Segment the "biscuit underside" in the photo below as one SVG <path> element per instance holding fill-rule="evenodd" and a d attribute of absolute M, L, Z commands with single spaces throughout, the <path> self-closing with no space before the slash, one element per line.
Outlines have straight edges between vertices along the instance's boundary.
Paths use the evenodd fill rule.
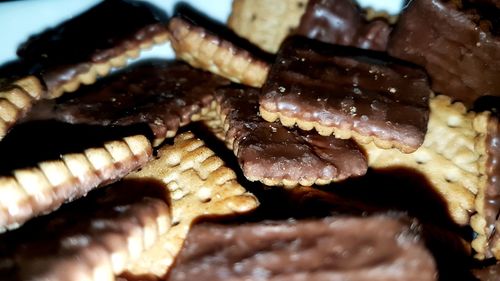
<path fill-rule="evenodd" d="M 88 85 L 93 84 L 98 77 L 106 76 L 112 69 L 121 68 L 127 65 L 128 60 L 136 58 L 140 55 L 140 52 L 151 48 L 155 45 L 159 45 L 168 41 L 168 33 L 166 32 L 155 35 L 152 39 L 142 42 L 136 47 L 128 49 L 123 53 L 103 62 L 97 63 L 93 63 L 90 67 L 87 72 L 79 74 L 69 81 L 51 90 L 48 94 L 47 98 L 57 98 L 67 92 L 74 92 L 79 88 L 81 84 Z"/>
<path fill-rule="evenodd" d="M 8 229 L 16 228 L 29 219 L 36 216 L 50 212 L 58 208 L 65 202 L 74 200 L 84 195 L 90 190 L 117 180 L 146 163 L 152 155 L 152 148 L 146 137 L 140 135 L 136 135 L 119 140 L 107 142 L 101 147 L 87 149 L 82 153 L 64 154 L 57 160 L 40 162 L 36 167 L 20 169 L 12 171 L 12 176 L 0 177 L 0 229 L 4 231 Z"/>
<path fill-rule="evenodd" d="M 150 274 L 160 277 L 165 274 L 180 250 L 183 242 L 193 222 L 198 218 L 204 216 L 210 216 L 233 215 L 250 211 L 258 206 L 258 202 L 255 196 L 245 191 L 243 187 L 237 183 L 235 173 L 224 165 L 223 161 L 216 156 L 214 152 L 207 148 L 202 141 L 196 138 L 191 132 L 181 134 L 176 137 L 172 146 L 162 147 L 159 151 L 157 159 L 151 161 L 140 170 L 127 176 L 126 179 L 143 179 L 152 178 L 161 181 L 170 194 L 172 214 L 172 227 L 166 234 L 161 236 L 157 242 L 138 259 L 127 266 L 127 274 L 137 275 Z"/>
<path fill-rule="evenodd" d="M 227 78 L 231 81 L 255 87 L 260 87 L 264 82 L 269 71 L 269 65 L 265 62 L 255 57 L 247 51 L 240 48 L 228 41 L 208 31 L 201 27 L 193 25 L 186 21 L 180 18 L 172 18 L 169 24 L 170 40 L 173 48 L 177 56 L 187 62 L 194 67 L 203 69 Z"/>
<path fill-rule="evenodd" d="M 35 101 L 40 99 L 43 93 L 43 88 L 38 79 L 33 76 L 29 76 L 15 81 L 5 89 L 0 91 L 0 141 L 15 124 L 18 120 L 24 116 L 26 112 L 28 112 Z"/>
<path fill-rule="evenodd" d="M 270 0 L 234 0 L 232 6 L 232 11 L 228 19 L 228 26 L 235 31 L 235 33 L 248 40 L 266 51 L 273 53 L 277 52 L 281 43 L 289 33 L 298 26 L 307 6 L 307 0 L 276 1 Z"/>

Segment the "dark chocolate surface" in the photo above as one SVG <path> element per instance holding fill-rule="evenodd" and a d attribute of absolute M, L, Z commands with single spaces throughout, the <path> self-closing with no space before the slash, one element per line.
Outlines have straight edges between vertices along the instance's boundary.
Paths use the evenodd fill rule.
<path fill-rule="evenodd" d="M 165 192 L 162 184 L 146 181 L 135 181 L 127 180 L 101 190 L 92 192 L 85 198 L 64 206 L 60 209 L 48 215 L 34 219 L 27 223 L 22 228 L 0 235 L 0 280 L 83 280 L 82 277 L 92 277 L 93 266 L 107 266 L 111 257 L 111 253 L 121 253 L 127 250 L 128 239 L 140 235 L 140 240 L 134 242 L 142 242 L 143 228 L 147 222 L 156 218 L 161 210 L 168 212 L 169 197 Z"/>
<path fill-rule="evenodd" d="M 168 131 L 176 132 L 179 127 L 190 122 L 193 115 L 199 113 L 201 109 L 210 105 L 217 87 L 228 84 L 228 81 L 212 74 L 195 69 L 186 64 L 180 62 L 161 60 L 151 60 L 138 63 L 122 71 L 100 80 L 92 85 L 82 87 L 76 92 L 55 100 L 43 101 L 34 106 L 27 118 L 33 120 L 42 119 L 55 119 L 70 123 L 92 124 L 106 126 L 124 126 L 143 123 L 149 125 L 157 139 L 165 138 Z"/>
<path fill-rule="evenodd" d="M 391 55 L 423 66 L 428 72 L 432 82 L 432 89 L 438 93 L 447 95 L 465 103 L 469 108 L 480 96 L 500 96 L 500 52 L 499 27 L 500 9 L 491 4 L 484 4 L 492 1 L 475 1 L 483 4 L 466 1 L 420 0 L 422 1 L 411 1 L 401 14 L 388 45 L 388 51 Z"/>
<path fill-rule="evenodd" d="M 369 49 L 382 51 L 386 50 L 389 35 L 392 29 L 390 25 L 385 21 L 381 19 L 377 19 L 370 22 L 366 21 L 360 7 L 352 0 L 335 0 L 331 1 L 319 0 L 309 0 L 306 10 L 295 33 L 301 35 L 328 43 L 353 46 L 365 49 Z"/>
<path fill-rule="evenodd" d="M 283 45 L 262 90 L 260 104 L 266 111 L 279 112 L 284 115 L 306 121 L 316 122 L 324 126 L 339 128 L 345 130 L 352 130 L 364 136 L 373 136 L 380 139 L 394 142 L 416 149 L 422 144 L 426 132 L 429 112 L 428 101 L 430 93 L 426 74 L 421 70 L 386 56 L 382 53 L 322 43 L 300 37 L 289 38 Z"/>
<path fill-rule="evenodd" d="M 70 80 L 78 74 L 86 72 L 92 63 L 104 62 L 131 49 L 137 49 L 142 42 L 152 39 L 155 35 L 166 32 L 166 27 L 161 24 L 166 22 L 168 18 L 163 11 L 145 2 L 126 0 L 105 0 L 80 15 L 70 19 L 55 27 L 51 28 L 31 37 L 19 47 L 17 53 L 20 58 L 34 64 L 36 69 L 42 73 L 49 90 Z"/>
<path fill-rule="evenodd" d="M 437 280 L 436 265 L 431 255 L 426 249 L 418 234 L 418 223 L 384 216 L 374 216 L 364 218 L 342 217 L 333 217 L 315 220 L 283 221 L 265 222 L 250 224 L 225 226 L 208 224 L 195 226 L 191 231 L 176 263 L 167 280 L 352 280 Z"/>
<path fill-rule="evenodd" d="M 366 173 L 367 167 L 366 157 L 354 141 L 337 139 L 333 136 L 321 136 L 314 132 L 307 132 L 294 129 L 289 129 L 276 122 L 272 123 L 267 122 L 258 115 L 258 108 L 259 90 L 254 88 L 233 86 L 217 90 L 217 99 L 221 107 L 222 114 L 226 116 L 226 123 L 229 127 L 226 137 L 234 141 L 234 148 L 243 171 L 246 176 L 251 179 L 260 179 L 287 180 L 298 182 L 305 179 L 314 182 L 315 178 L 328 181 L 335 180 L 341 180 L 353 176 L 359 176 Z"/>

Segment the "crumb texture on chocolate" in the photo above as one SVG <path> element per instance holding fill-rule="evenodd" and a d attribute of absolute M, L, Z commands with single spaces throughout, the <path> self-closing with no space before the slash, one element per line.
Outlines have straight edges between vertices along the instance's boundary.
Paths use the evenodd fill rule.
<path fill-rule="evenodd" d="M 138 258 L 143 250 L 153 245 L 157 238 L 168 230 L 171 224 L 168 194 L 157 184 L 153 182 L 128 180 L 92 193 L 88 197 L 65 206 L 49 215 L 32 220 L 19 229 L 0 235 L 0 279 L 18 281 L 29 280 L 115 280 L 114 276 L 122 271 L 128 261 Z"/>
<path fill-rule="evenodd" d="M 31 120 L 55 119 L 69 123 L 102 125 L 103 126 L 126 126 L 143 123 L 149 125 L 156 139 L 163 139 L 174 136 L 180 126 L 185 125 L 205 111 L 209 109 L 216 88 L 229 83 L 226 79 L 193 68 L 183 62 L 156 59 L 137 63 L 121 71 L 102 79 L 95 84 L 83 87 L 73 94 L 62 97 L 56 100 L 48 100 L 38 103 L 27 117 Z"/>
<path fill-rule="evenodd" d="M 418 235 L 418 223 L 380 215 L 366 218 L 344 217 L 331 217 L 323 219 L 311 220 L 263 222 L 239 225 L 225 225 L 205 224 L 194 226 L 175 265 L 169 273 L 167 280 L 261 280 L 422 280 L 437 280 L 437 269 L 433 258 Z"/>
<path fill-rule="evenodd" d="M 408 6 L 403 11 L 396 25 L 388 46 L 388 51 L 391 55 L 424 66 L 432 81 L 432 87 L 435 92 L 447 95 L 466 104 L 470 108 L 476 99 L 482 96 L 500 96 L 500 80 L 498 74 L 500 70 L 500 52 L 499 23 L 500 9 L 493 5 L 486 5 L 487 1 L 466 1 L 423 0 L 419 1 L 410 1 Z"/>
<path fill-rule="evenodd" d="M 383 19 L 375 19 L 369 22 L 365 19 L 361 9 L 355 1 L 351 0 L 335 0 L 331 1 L 313 0 L 309 0 L 305 12 L 302 16 L 298 27 L 293 33 L 299 35 L 329 43 L 359 47 L 359 48 L 377 50 L 382 51 L 386 50 L 389 35 L 392 29 L 388 22 Z"/>
<path fill-rule="evenodd" d="M 258 113 L 259 103 L 259 90 L 254 88 L 235 86 L 218 89 L 216 99 L 218 104 L 220 117 L 224 120 L 225 138 L 237 157 L 244 174 L 248 179 L 253 181 L 257 180 L 269 185 L 299 185 L 307 186 L 315 184 L 326 184 L 331 182 L 345 179 L 352 176 L 360 176 L 367 172 L 367 160 L 360 148 L 354 141 L 337 139 L 333 136 L 321 136 L 316 133 L 287 128 L 277 122 L 270 123 L 261 118 Z"/>
<path fill-rule="evenodd" d="M 286 40 L 277 57 L 262 91 L 263 95 L 260 100 L 261 112 L 268 122 L 279 117 L 282 123 L 289 126 L 295 124 L 304 129 L 316 128 L 322 135 L 334 134 L 341 139 L 353 137 L 360 142 L 369 142 L 373 139 L 377 145 L 387 148 L 394 146 L 406 152 L 412 152 L 422 144 L 426 132 L 429 113 L 428 101 L 431 93 L 426 74 L 418 68 L 394 59 L 377 52 L 321 43 L 302 37 L 293 37 Z M 267 112 L 270 117 L 265 116 L 263 110 Z"/>

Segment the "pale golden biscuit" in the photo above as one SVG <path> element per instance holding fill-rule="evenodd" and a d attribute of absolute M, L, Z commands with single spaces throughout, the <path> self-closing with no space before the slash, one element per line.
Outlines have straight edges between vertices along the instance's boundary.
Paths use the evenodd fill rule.
<path fill-rule="evenodd" d="M 269 70 L 269 65 L 265 62 L 257 58 L 247 51 L 237 46 L 223 38 L 205 29 L 179 17 L 175 17 L 170 20 L 169 26 L 170 34 L 170 40 L 177 56 L 195 67 L 210 71 L 236 82 L 251 86 L 258 87 L 264 83 L 267 74 Z"/>
<path fill-rule="evenodd" d="M 62 155 L 61 159 L 41 162 L 36 167 L 20 169 L 12 171 L 12 176 L 0 177 L 0 229 L 4 230 L 18 227 L 22 223 L 33 217 L 50 212 L 58 208 L 65 202 L 74 200 L 85 195 L 92 189 L 120 179 L 127 174 L 145 164 L 150 158 L 152 154 L 152 146 L 144 136 L 136 135 L 119 140 L 107 142 L 102 147 L 86 149 L 83 153 L 68 154 Z"/>
<path fill-rule="evenodd" d="M 276 53 L 281 43 L 289 33 L 299 25 L 301 18 L 305 11 L 308 0 L 284 0 L 280 1 L 272 0 L 233 0 L 232 11 L 228 21 L 228 26 L 236 32 L 240 36 L 247 39 L 264 50 L 272 53 Z"/>
<path fill-rule="evenodd" d="M 2 87 L 0 85 L 0 140 L 4 137 L 12 126 L 29 111 L 35 101 L 40 99 L 44 91 L 43 87 L 38 79 L 33 76 L 29 76 L 14 81 Z"/>
<path fill-rule="evenodd" d="M 196 139 L 192 133 L 183 133 L 175 138 L 173 145 L 161 148 L 158 153 L 158 157 L 147 164 L 139 171 L 128 175 L 125 179 L 154 179 L 163 182 L 170 195 L 172 214 L 172 228 L 138 259 L 127 266 L 127 272 L 132 275 L 151 274 L 160 277 L 164 275 L 179 251 L 192 223 L 198 218 L 204 216 L 232 215 L 250 211 L 257 207 L 259 203 L 256 198 L 237 183 L 235 173 L 224 165 L 223 161 L 204 145 L 203 141 Z"/>
<path fill-rule="evenodd" d="M 476 119 L 483 118 L 483 114 L 467 113 L 464 105 L 460 103 L 451 103 L 451 98 L 444 96 L 438 96 L 430 99 L 430 115 L 427 132 L 423 145 L 413 153 L 406 154 L 396 149 L 383 149 L 371 144 L 363 144 L 367 154 L 370 167 L 375 168 L 401 167 L 415 170 L 421 173 L 431 184 L 446 202 L 452 219 L 458 224 L 466 225 L 475 209 L 474 201 L 480 185 L 481 174 L 479 160 L 482 156 L 482 151 L 477 149 L 479 143 L 484 142 L 478 129 L 475 125 Z"/>

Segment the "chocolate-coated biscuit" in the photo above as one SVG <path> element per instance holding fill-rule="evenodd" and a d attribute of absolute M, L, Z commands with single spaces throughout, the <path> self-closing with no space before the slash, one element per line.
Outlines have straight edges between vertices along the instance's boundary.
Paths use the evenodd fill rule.
<path fill-rule="evenodd" d="M 136 124 L 147 123 L 153 133 L 155 146 L 161 143 L 164 139 L 174 137 L 178 128 L 198 119 L 209 110 L 216 88 L 230 83 L 228 80 L 193 68 L 182 62 L 162 60 L 158 59 L 140 62 L 100 80 L 93 85 L 83 87 L 70 96 L 57 99 L 44 101 L 36 105 L 26 118 L 32 120 L 55 119 L 70 123 L 78 123 L 111 126 L 130 126 Z"/>
<path fill-rule="evenodd" d="M 209 280 L 437 280 L 437 267 L 432 255 L 426 247 L 420 232 L 418 223 L 407 218 L 387 215 L 377 215 L 362 218 L 345 216 L 308 220 L 271 221 L 247 224 L 231 225 L 203 224 L 194 226 L 188 237 L 177 262 L 169 274 L 167 280 L 175 281 L 204 279 Z"/>
<path fill-rule="evenodd" d="M 251 53 L 209 30 L 196 24 L 190 20 L 179 17 L 173 17 L 169 23 L 169 29 L 171 36 L 171 43 L 177 56 L 193 66 L 209 71 L 227 78 L 235 82 L 256 87 L 262 85 L 268 71 L 268 64 Z"/>
<path fill-rule="evenodd" d="M 36 100 L 40 99 L 44 92 L 43 87 L 38 79 L 33 76 L 30 76 L 19 79 L 10 82 L 0 83 L 0 140 L 7 134 L 11 127 L 29 111 Z"/>
<path fill-rule="evenodd" d="M 381 148 L 395 147 L 406 153 L 414 152 L 422 144 L 426 132 L 429 112 L 428 101 L 431 93 L 425 72 L 413 66 L 391 58 L 378 52 L 328 44 L 301 37 L 291 37 L 284 42 L 263 88 L 260 103 L 260 112 L 263 118 L 271 122 L 279 119 L 282 124 L 289 127 L 297 125 L 304 130 L 316 129 L 321 135 L 334 135 L 338 138 L 352 138 L 361 143 L 373 142 Z"/>
<path fill-rule="evenodd" d="M 353 46 L 368 49 L 385 50 L 390 33 L 392 28 L 389 23 L 394 21 L 396 17 L 371 9 L 365 13 L 354 0 L 333 0 L 327 1 L 311 0 L 278 1 L 260 0 L 234 0 L 231 14 L 228 20 L 228 24 L 236 33 L 252 42 L 266 51 L 273 53 L 277 52 L 281 44 L 288 35 L 298 34 L 329 43 Z"/>
<path fill-rule="evenodd" d="M 367 167 L 366 157 L 354 141 L 337 139 L 333 136 L 322 136 L 318 134 L 284 127 L 278 122 L 270 123 L 261 118 L 258 113 L 259 107 L 259 89 L 235 86 L 218 89 L 216 99 L 220 116 L 224 123 L 225 139 L 229 146 L 234 152 L 246 178 L 252 181 L 260 181 L 269 186 L 282 185 L 291 187 L 299 185 L 308 186 L 315 184 L 327 184 L 333 181 L 339 181 L 351 177 L 360 176 L 366 173 Z"/>
<path fill-rule="evenodd" d="M 392 29 L 386 20 L 379 18 L 374 18 L 373 21 L 367 21 L 361 9 L 355 1 L 351 0 L 332 0 L 328 1 L 314 0 L 309 0 L 307 6 L 305 13 L 301 17 L 300 23 L 293 34 L 301 35 L 313 39 L 319 40 L 327 43 L 344 45 L 367 49 L 382 51 L 386 50 L 390 32 Z"/>
<path fill-rule="evenodd" d="M 445 96 L 436 96 L 430 100 L 430 115 L 428 128 L 424 142 L 420 148 L 414 152 L 409 154 L 402 153 L 396 149 L 381 149 L 372 144 L 366 144 L 362 145 L 367 154 L 370 167 L 378 169 L 393 167 L 401 167 L 413 169 L 421 173 L 442 197 L 446 203 L 451 217 L 458 224 L 465 225 L 469 223 L 470 216 L 475 212 L 474 200 L 481 186 L 482 169 L 481 160 L 484 156 L 484 150 L 480 147 L 485 141 L 482 133 L 484 125 L 482 120 L 486 117 L 487 113 L 479 114 L 468 112 L 462 103 L 452 103 L 450 98 Z"/>
<path fill-rule="evenodd" d="M 464 0 L 456 1 L 434 0 L 423 0 L 421 1 L 410 1 L 407 7 L 403 10 L 389 42 L 388 51 L 391 55 L 423 66 L 428 72 L 432 82 L 432 87 L 435 92 L 446 95 L 464 103 L 469 109 L 480 96 L 500 96 L 500 80 L 498 74 L 500 70 L 500 43 L 498 21 L 500 10 L 490 1 L 474 1 Z"/>
<path fill-rule="evenodd" d="M 142 252 L 153 245 L 160 235 L 164 234 L 171 226 L 170 210 L 166 194 L 154 189 L 146 183 L 129 181 L 91 193 L 87 198 L 69 204 L 49 215 L 32 220 L 19 229 L 0 235 L 0 263 L 0 279 L 5 280 L 96 280 L 115 280 L 115 275 L 121 273 L 129 261 L 139 258 Z"/>
<path fill-rule="evenodd" d="M 138 259 L 127 266 L 128 274 L 136 275 L 149 274 L 159 277 L 164 275 L 178 253 L 193 222 L 203 216 L 213 216 L 234 215 L 250 211 L 258 206 L 257 198 L 245 191 L 245 189 L 237 183 L 235 173 L 224 165 L 224 162 L 191 133 L 183 133 L 176 137 L 173 145 L 160 148 L 157 159 L 150 162 L 139 171 L 131 174 L 125 178 L 129 180 L 154 180 L 160 182 L 170 195 L 173 227 L 165 234 L 161 236 L 157 242 Z"/>
<path fill-rule="evenodd" d="M 82 84 L 92 84 L 98 76 L 104 76 L 113 68 L 125 66 L 128 59 L 137 57 L 142 49 L 150 48 L 154 44 L 165 42 L 168 36 L 165 24 L 168 17 L 161 10 L 147 3 L 125 0 L 108 0 L 102 2 L 83 13 L 41 33 L 31 37 L 19 47 L 17 52 L 22 61 L 32 64 L 35 72 L 40 73 L 48 89 L 46 98 L 55 98 L 66 92 L 73 92 Z"/>
<path fill-rule="evenodd" d="M 39 162 L 35 167 L 27 167 L 11 171 L 11 176 L 0 176 L 0 230 L 17 227 L 29 219 L 54 210 L 58 208 L 65 202 L 74 200 L 85 195 L 92 189 L 117 180 L 146 163 L 152 155 L 152 149 L 148 140 L 144 136 L 138 135 L 124 138 L 120 140 L 107 142 L 101 147 L 89 148 L 81 153 L 73 153 L 61 155 L 59 159 Z"/>

